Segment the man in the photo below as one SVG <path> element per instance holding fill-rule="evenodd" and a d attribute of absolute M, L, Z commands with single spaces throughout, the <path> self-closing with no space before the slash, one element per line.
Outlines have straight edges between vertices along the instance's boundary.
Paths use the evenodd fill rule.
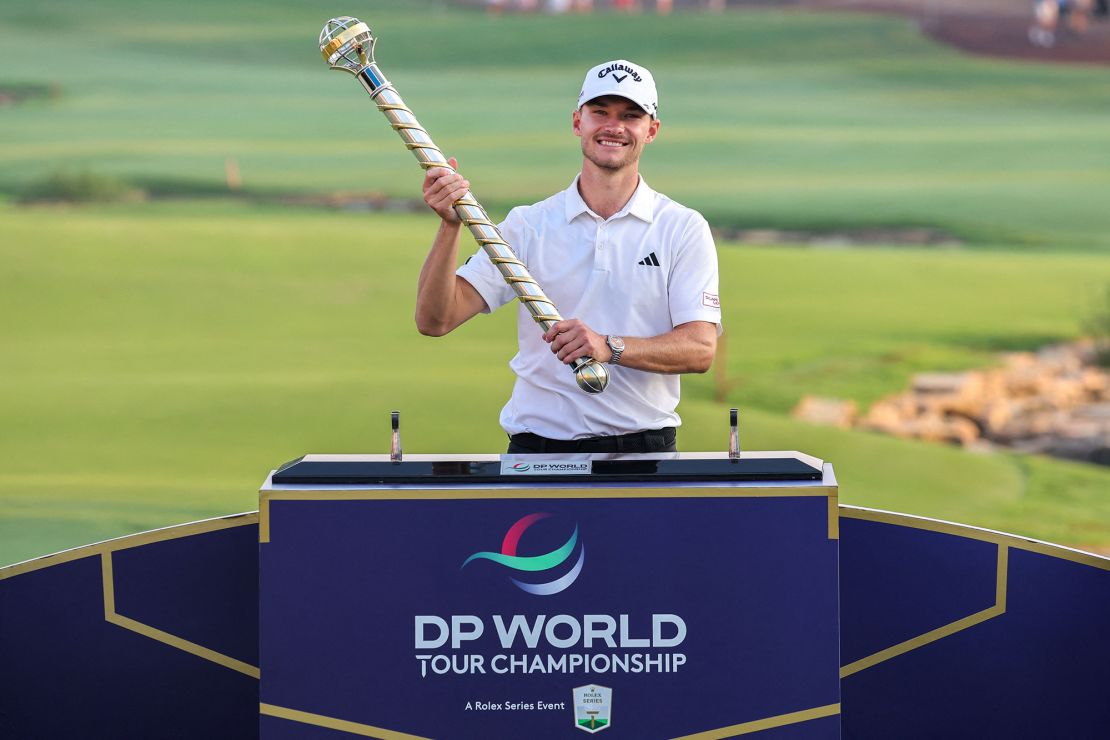
<path fill-rule="evenodd" d="M 510 437 L 509 453 L 612 452 L 675 451 L 680 372 L 706 372 L 713 362 L 720 323 L 716 250 L 707 224 L 701 215 L 651 190 L 638 173 L 640 155 L 659 133 L 657 93 L 651 73 L 633 62 L 619 60 L 594 67 L 587 73 L 572 120 L 574 134 L 581 139 L 582 170 L 568 189 L 539 203 L 513 209 L 499 229 L 562 315 L 570 317 L 543 333 L 523 306 L 518 307 L 518 353 L 509 364 L 518 376 L 511 397 L 501 414 L 501 424 Z M 481 249 L 456 271 L 460 223 L 451 205 L 469 191 L 469 181 L 444 167 L 428 170 L 423 187 L 425 201 L 443 219 L 419 278 L 416 311 L 417 328 L 425 335 L 443 336 L 480 312 L 489 312 L 514 299 L 515 294 Z M 605 393 L 590 395 L 580 390 L 568 365 L 584 355 L 609 364 L 610 381 Z"/>
<path fill-rule="evenodd" d="M 1030 27 L 1028 33 L 1030 41 L 1035 45 L 1050 48 L 1054 46 L 1056 41 L 1056 31 L 1060 20 L 1066 18 L 1070 29 L 1079 36 L 1087 32 L 1088 20 L 1094 5 L 1094 0 L 1037 0 L 1034 7 L 1035 25 Z M 1100 0 L 1103 8 L 1105 8 L 1105 0 Z"/>

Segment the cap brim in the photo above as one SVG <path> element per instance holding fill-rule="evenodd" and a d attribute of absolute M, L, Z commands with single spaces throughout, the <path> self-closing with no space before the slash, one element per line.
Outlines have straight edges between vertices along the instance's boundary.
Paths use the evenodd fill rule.
<path fill-rule="evenodd" d="M 602 97 L 620 97 L 632 102 L 654 118 L 656 114 L 651 109 L 649 105 L 646 105 L 641 101 L 622 93 L 614 91 L 610 91 L 601 93 L 581 102 L 578 107 L 579 108 L 589 103 Z"/>

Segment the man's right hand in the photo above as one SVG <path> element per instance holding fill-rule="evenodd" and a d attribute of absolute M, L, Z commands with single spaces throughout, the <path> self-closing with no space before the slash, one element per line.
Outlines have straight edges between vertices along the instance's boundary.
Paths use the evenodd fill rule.
<path fill-rule="evenodd" d="M 426 171 L 423 187 L 424 199 L 428 206 L 439 215 L 444 222 L 456 224 L 461 222 L 454 210 L 453 204 L 460 199 L 469 191 L 470 183 L 455 171 L 442 167 L 435 167 Z M 457 160 L 454 157 L 447 159 L 452 168 L 457 168 Z"/>

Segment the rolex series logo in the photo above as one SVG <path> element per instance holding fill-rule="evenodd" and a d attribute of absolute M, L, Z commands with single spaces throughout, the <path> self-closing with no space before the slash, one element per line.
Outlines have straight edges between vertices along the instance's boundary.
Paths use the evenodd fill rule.
<path fill-rule="evenodd" d="M 611 726 L 612 699 L 612 688 L 593 685 L 573 688 L 574 723 L 576 728 L 592 734 L 596 733 Z"/>

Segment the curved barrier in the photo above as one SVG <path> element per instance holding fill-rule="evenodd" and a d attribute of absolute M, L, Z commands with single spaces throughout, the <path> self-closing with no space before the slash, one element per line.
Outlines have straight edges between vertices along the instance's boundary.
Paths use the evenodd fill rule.
<path fill-rule="evenodd" d="M 0 738 L 246 738 L 257 736 L 258 668 L 257 613 L 257 512 L 155 530 L 79 548 L 0 569 L 0 676 Z"/>
<path fill-rule="evenodd" d="M 556 497 L 530 495 L 514 502 L 497 493 L 471 500 L 425 494 L 374 500 L 338 490 L 327 496 L 267 495 L 263 530 L 257 512 L 197 522 L 83 547 L 0 569 L 0 738 L 14 738 L 487 737 L 575 737 L 579 729 L 621 737 L 922 739 L 927 738 L 1101 738 L 1110 726 L 1110 642 L 1105 625 L 1110 609 L 1110 559 L 1003 533 L 912 516 L 846 506 L 826 522 L 826 499 L 835 507 L 835 485 L 811 489 L 713 497 L 698 493 L 628 488 L 615 497 L 564 486 Z M 492 711 L 468 728 L 438 723 L 434 714 L 447 683 L 417 678 L 410 610 L 417 609 L 427 654 L 450 653 L 452 629 L 464 649 L 476 623 L 450 616 L 481 616 L 494 634 L 492 615 L 603 615 L 617 602 L 637 604 L 660 620 L 624 625 L 615 611 L 613 640 L 653 640 L 670 661 L 659 686 L 690 680 L 707 705 L 636 694 L 649 684 L 629 676 L 582 673 L 568 678 L 557 731 L 537 722 L 523 734 L 520 715 Z M 836 583 L 822 563 L 839 549 L 839 701 L 805 666 L 824 666 L 828 648 L 819 579 Z M 386 649 L 369 629 L 401 612 L 398 673 L 374 677 Z M 574 726 L 570 688 L 611 701 L 611 725 L 602 727 L 599 713 Z M 259 655 L 259 538 L 273 565 L 261 593 L 280 621 L 265 623 Z M 491 598 L 577 606 L 480 612 Z M 366 704 L 408 708 L 377 724 L 359 720 L 358 707 Z M 352 685 L 324 687 L 336 660 Z M 764 685 L 737 692 L 760 662 Z M 559 581 L 562 590 L 539 596 L 533 587 Z M 721 679 L 708 679 L 712 658 L 719 658 Z M 598 617 L 592 623 L 599 641 L 608 622 Z M 523 687 L 518 676 L 488 686 Z M 380 557 L 374 574 L 358 557 Z M 282 632 L 282 619 L 309 632 Z M 685 644 L 672 647 L 684 618 Z M 363 623 L 350 617 L 371 611 L 377 615 Z M 273 678 L 271 697 L 259 692 Z M 450 611 L 469 599 L 473 608 Z"/>
<path fill-rule="evenodd" d="M 1110 637 L 1106 631 L 1110 605 L 1110 559 L 1009 534 L 901 514 L 841 506 L 841 627 L 842 725 L 844 738 L 1104 738 L 1110 727 L 1110 703 L 1105 700 L 1110 681 Z"/>

